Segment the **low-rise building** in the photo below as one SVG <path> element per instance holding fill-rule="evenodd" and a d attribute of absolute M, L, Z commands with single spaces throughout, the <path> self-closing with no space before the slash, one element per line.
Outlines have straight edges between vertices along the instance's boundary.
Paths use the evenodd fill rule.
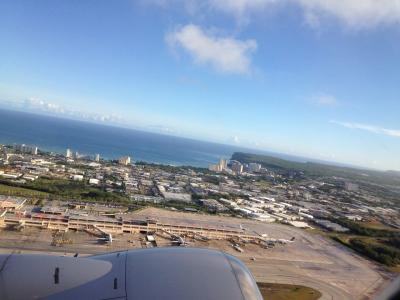
<path fill-rule="evenodd" d="M 27 200 L 26 198 L 14 197 L 4 196 L 0 196 L 0 209 L 17 210 L 21 209 L 23 207 Z"/>
<path fill-rule="evenodd" d="M 226 211 L 229 209 L 223 205 L 216 200 L 214 199 L 200 199 L 199 201 L 208 211 L 215 212 L 221 212 Z"/>
<path fill-rule="evenodd" d="M 99 179 L 94 178 L 90 178 L 89 180 L 89 184 L 95 185 L 99 185 L 100 182 Z"/>
<path fill-rule="evenodd" d="M 82 181 L 83 179 L 83 175 L 77 174 L 76 174 L 72 176 L 72 179 L 75 181 Z"/>

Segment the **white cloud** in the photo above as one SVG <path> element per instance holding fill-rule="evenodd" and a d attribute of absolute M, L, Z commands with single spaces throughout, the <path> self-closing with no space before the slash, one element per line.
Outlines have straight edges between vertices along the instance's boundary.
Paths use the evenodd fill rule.
<path fill-rule="evenodd" d="M 168 43 L 174 47 L 180 47 L 190 54 L 196 63 L 210 65 L 220 72 L 242 74 L 249 73 L 251 69 L 251 54 L 257 50 L 257 44 L 255 40 L 240 40 L 230 37 L 221 37 L 205 32 L 201 27 L 191 24 L 189 24 L 167 34 L 166 39 Z"/>
<path fill-rule="evenodd" d="M 238 136 L 232 136 L 231 139 L 232 142 L 236 144 L 239 144 L 241 142 Z"/>
<path fill-rule="evenodd" d="M 347 128 L 354 129 L 362 130 L 377 134 L 380 134 L 400 138 L 400 129 L 388 129 L 383 127 L 372 125 L 364 124 L 349 122 L 343 122 L 331 120 L 330 122 Z"/>
<path fill-rule="evenodd" d="M 209 3 L 212 8 L 239 16 L 242 16 L 250 12 L 256 11 L 265 8 L 269 4 L 273 4 L 278 2 L 282 2 L 282 0 L 225 0 L 209 0 Z"/>
<path fill-rule="evenodd" d="M 317 27 L 325 17 L 335 18 L 343 24 L 348 27 L 356 29 L 366 29 L 376 27 L 382 25 L 400 25 L 400 0 L 209 0 L 205 1 L 201 0 L 191 0 L 192 14 L 198 13 L 203 10 L 212 10 L 232 15 L 241 22 L 247 22 L 252 14 L 263 13 L 268 9 L 276 8 L 285 9 L 289 5 L 296 5 L 302 9 L 306 23 L 313 27 Z M 178 0 L 158 0 L 165 4 L 164 6 L 180 4 L 186 7 L 188 1 Z M 197 1 L 197 5 L 193 4 Z"/>
<path fill-rule="evenodd" d="M 334 17 L 346 25 L 353 28 L 369 28 L 386 24 L 400 24 L 400 0 L 294 0 L 300 4 L 309 16 L 314 16 L 314 19 L 318 19 L 326 15 Z"/>
<path fill-rule="evenodd" d="M 294 4 L 298 5 L 303 9 L 305 18 L 307 23 L 314 27 L 320 23 L 320 19 L 327 16 L 334 17 L 346 25 L 355 28 L 369 28 L 384 24 L 400 24 L 400 0 L 209 0 L 212 6 L 223 11 L 228 12 L 241 16 L 251 13 L 260 11 L 273 5 L 282 4 Z"/>
<path fill-rule="evenodd" d="M 106 122 L 123 124 L 125 122 L 122 117 L 112 113 L 108 114 L 103 114 L 85 111 L 68 108 L 68 107 L 54 103 L 41 99 L 34 97 L 30 97 L 22 101 L 13 102 L 16 108 L 22 108 L 28 111 L 40 112 L 53 115 L 58 115 L 66 117 L 88 120 L 99 122 Z"/>
<path fill-rule="evenodd" d="M 329 107 L 333 107 L 338 105 L 338 101 L 337 100 L 334 96 L 325 94 L 321 94 L 323 95 L 319 95 L 312 98 L 311 101 L 314 104 L 320 106 Z"/>

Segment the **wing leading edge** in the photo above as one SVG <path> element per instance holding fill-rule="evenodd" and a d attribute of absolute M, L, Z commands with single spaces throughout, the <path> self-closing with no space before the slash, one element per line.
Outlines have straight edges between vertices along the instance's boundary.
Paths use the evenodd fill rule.
<path fill-rule="evenodd" d="M 61 300 L 74 299 L 144 299 L 230 299 L 234 300 L 253 299 L 263 299 L 251 274 L 244 264 L 233 256 L 214 250 L 191 248 L 173 248 L 159 248 L 125 251 L 87 257 L 62 257 L 46 255 L 26 255 L 20 254 L 0 255 L 0 299 L 8 300 L 53 299 Z"/>

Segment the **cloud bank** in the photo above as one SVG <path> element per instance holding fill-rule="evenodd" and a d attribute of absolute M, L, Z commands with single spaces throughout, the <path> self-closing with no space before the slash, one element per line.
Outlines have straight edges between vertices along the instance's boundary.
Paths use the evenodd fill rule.
<path fill-rule="evenodd" d="M 248 21 L 253 14 L 259 14 L 270 8 L 286 9 L 290 5 L 299 7 L 303 13 L 306 23 L 314 27 L 319 25 L 325 18 L 334 18 L 342 24 L 353 29 L 368 29 L 383 25 L 400 25 L 400 0 L 190 0 L 191 14 L 202 13 L 209 11 L 213 11 L 227 14 L 233 16 L 243 23 Z M 153 0 L 152 3 L 159 2 L 165 7 L 179 4 L 186 8 L 188 1 L 180 0 Z"/>
<path fill-rule="evenodd" d="M 292 4 L 299 6 L 303 11 L 307 23 L 313 26 L 320 23 L 320 20 L 325 17 L 332 17 L 349 27 L 358 29 L 375 27 L 380 25 L 391 24 L 395 24 L 400 25 L 400 0 L 209 0 L 211 6 L 218 10 L 230 13 L 236 16 L 243 17 L 267 9 L 272 6 L 281 5 L 288 5 Z"/>
<path fill-rule="evenodd" d="M 122 117 L 112 113 L 108 114 L 104 114 L 96 113 L 90 111 L 86 111 L 74 109 L 58 104 L 34 97 L 30 97 L 21 101 L 7 101 L 8 106 L 13 108 L 20 109 L 26 111 L 43 113 L 55 116 L 60 116 L 70 118 L 90 121 L 110 123 L 119 124 L 123 124 L 126 122 Z"/>
<path fill-rule="evenodd" d="M 396 24 L 400 26 L 400 0 L 295 0 L 304 10 L 306 14 L 313 16 L 318 19 L 327 16 L 333 17 L 339 20 L 340 22 L 349 27 L 359 29 L 375 27 L 382 25 Z"/>

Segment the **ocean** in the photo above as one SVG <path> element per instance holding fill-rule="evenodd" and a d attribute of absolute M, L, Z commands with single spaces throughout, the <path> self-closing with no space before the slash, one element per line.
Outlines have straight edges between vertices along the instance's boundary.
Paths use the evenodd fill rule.
<path fill-rule="evenodd" d="M 221 158 L 230 158 L 235 151 L 259 152 L 243 148 L 227 145 L 213 143 L 159 134 L 80 121 L 52 117 L 23 112 L 0 110 L 0 144 L 26 144 L 38 146 L 40 150 L 64 153 L 69 148 L 80 153 L 93 156 L 98 153 L 104 159 L 115 159 L 122 156 L 129 155 L 136 161 L 142 161 L 162 164 L 177 165 L 188 165 L 196 167 L 206 167 L 210 164 L 215 163 Z"/>

